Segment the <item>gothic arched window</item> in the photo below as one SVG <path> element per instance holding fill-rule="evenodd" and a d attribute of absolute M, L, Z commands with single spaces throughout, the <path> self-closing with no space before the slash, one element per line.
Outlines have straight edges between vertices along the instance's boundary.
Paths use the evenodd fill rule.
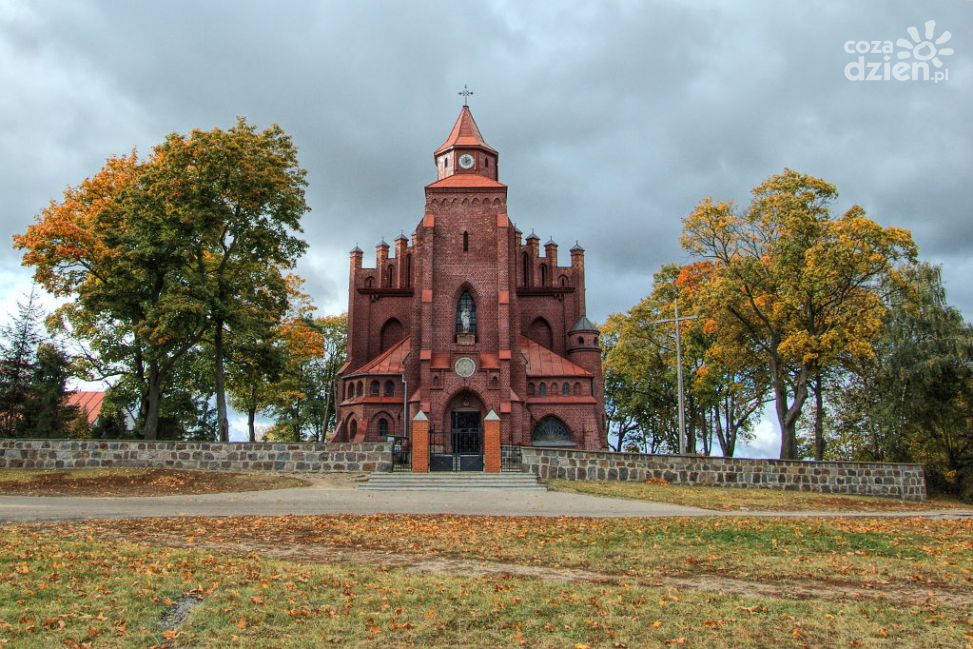
<path fill-rule="evenodd" d="M 370 395 L 379 395 L 379 381 L 373 380 L 370 385 Z"/>
<path fill-rule="evenodd" d="M 389 429 L 389 424 L 388 419 L 382 418 L 378 420 L 378 434 L 383 437 L 388 435 Z"/>
<path fill-rule="evenodd" d="M 464 252 L 468 252 L 469 248 L 469 235 L 468 231 L 464 231 L 463 234 L 463 250 Z"/>
<path fill-rule="evenodd" d="M 547 286 L 548 282 L 548 269 L 546 264 L 542 264 L 540 270 L 541 268 L 541 286 Z"/>
<path fill-rule="evenodd" d="M 394 279 L 394 266 L 389 264 L 387 271 L 387 287 L 393 287 L 395 282 Z"/>
<path fill-rule="evenodd" d="M 531 283 L 530 280 L 530 261 L 528 253 L 524 252 L 522 256 L 523 276 L 523 284 L 525 287 L 529 287 Z"/>
<path fill-rule="evenodd" d="M 541 396 L 546 396 L 547 394 L 547 385 L 544 383 L 540 383 L 538 386 L 538 395 Z"/>
<path fill-rule="evenodd" d="M 460 297 L 457 305 L 456 314 L 456 334 L 469 334 L 476 335 L 476 306 L 472 296 L 468 290 L 465 290 Z"/>
<path fill-rule="evenodd" d="M 395 387 L 393 381 L 389 380 L 385 382 L 384 391 L 385 396 L 394 396 Z"/>

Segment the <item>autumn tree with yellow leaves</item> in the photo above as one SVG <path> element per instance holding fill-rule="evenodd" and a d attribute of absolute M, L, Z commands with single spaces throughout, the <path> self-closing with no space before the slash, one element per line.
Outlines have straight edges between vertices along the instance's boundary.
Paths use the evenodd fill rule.
<path fill-rule="evenodd" d="M 616 451 L 632 446 L 651 453 L 678 450 L 677 365 L 673 324 L 674 300 L 679 299 L 681 316 L 692 315 L 696 307 L 690 299 L 692 285 L 700 270 L 698 264 L 682 268 L 676 265 L 665 265 L 654 275 L 652 292 L 626 313 L 611 315 L 602 330 L 607 414 L 610 428 L 616 439 Z M 730 359 L 710 354 L 716 337 L 705 332 L 701 320 L 682 321 L 682 358 L 685 387 L 687 452 L 711 455 L 716 444 L 723 456 L 733 456 L 739 439 L 749 439 L 765 400 L 767 385 L 765 365 L 751 355 L 739 354 Z"/>
<path fill-rule="evenodd" d="M 895 274 L 898 261 L 913 259 L 917 252 L 908 231 L 892 227 L 884 228 L 870 219 L 857 204 L 837 218 L 829 210 L 838 193 L 835 186 L 823 180 L 788 169 L 753 188 L 753 201 L 741 212 L 731 203 L 704 199 L 684 221 L 683 246 L 695 259 L 706 262 L 686 286 L 707 333 L 715 337 L 710 356 L 732 366 L 741 355 L 755 355 L 766 364 L 781 437 L 781 459 L 797 459 L 796 427 L 815 378 L 844 357 L 871 358 L 873 340 L 881 330 L 886 307 L 881 294 L 882 278 Z"/>

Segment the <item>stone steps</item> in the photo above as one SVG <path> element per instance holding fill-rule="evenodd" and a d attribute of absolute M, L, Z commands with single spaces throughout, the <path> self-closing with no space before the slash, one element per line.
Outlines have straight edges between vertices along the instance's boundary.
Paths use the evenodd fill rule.
<path fill-rule="evenodd" d="M 388 473 L 377 472 L 371 474 L 368 481 L 358 486 L 362 490 L 387 491 L 457 491 L 500 490 L 547 491 L 546 487 L 540 484 L 534 474 L 508 472 L 496 474 L 479 472 L 441 472 L 419 473 L 396 472 Z"/>

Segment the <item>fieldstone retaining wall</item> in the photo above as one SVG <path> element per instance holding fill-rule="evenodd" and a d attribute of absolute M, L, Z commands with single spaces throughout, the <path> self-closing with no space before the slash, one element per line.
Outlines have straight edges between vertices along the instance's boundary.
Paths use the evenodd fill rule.
<path fill-rule="evenodd" d="M 43 469 L 97 467 L 140 467 L 245 471 L 306 472 L 353 472 L 392 471 L 391 443 L 218 443 L 179 441 L 57 440 L 0 439 L 0 468 L 28 468 Z"/>
<path fill-rule="evenodd" d="M 923 467 L 919 464 L 791 461 L 763 459 L 654 455 L 545 449 L 521 447 L 522 469 L 545 479 L 643 481 L 654 478 L 677 484 L 787 490 L 824 493 L 898 497 L 910 501 L 924 502 L 927 496 Z"/>

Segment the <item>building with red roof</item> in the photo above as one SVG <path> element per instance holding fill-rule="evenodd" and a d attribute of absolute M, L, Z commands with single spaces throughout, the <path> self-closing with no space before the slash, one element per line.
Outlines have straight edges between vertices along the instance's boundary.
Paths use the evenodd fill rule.
<path fill-rule="evenodd" d="M 93 425 L 100 415 L 106 392 L 102 391 L 76 391 L 67 393 L 67 405 L 77 407 L 79 414 L 83 415 L 89 425 Z"/>
<path fill-rule="evenodd" d="M 384 240 L 377 244 L 374 267 L 363 266 L 363 252 L 356 246 L 350 254 L 348 361 L 339 373 L 337 441 L 376 441 L 391 435 L 408 435 L 408 423 L 421 411 L 427 417 L 433 434 L 482 434 L 484 417 L 491 411 L 500 416 L 502 444 L 602 450 L 607 446 L 598 328 L 586 317 L 584 250 L 575 244 L 565 266 L 558 261 L 558 245 L 550 239 L 541 250 L 539 239 L 533 232 L 525 239 L 507 215 L 507 186 L 499 181 L 498 152 L 485 141 L 468 107 L 464 105 L 447 139 L 433 154 L 438 178 L 426 187 L 424 212 L 409 239 L 401 234 L 390 247 Z"/>

